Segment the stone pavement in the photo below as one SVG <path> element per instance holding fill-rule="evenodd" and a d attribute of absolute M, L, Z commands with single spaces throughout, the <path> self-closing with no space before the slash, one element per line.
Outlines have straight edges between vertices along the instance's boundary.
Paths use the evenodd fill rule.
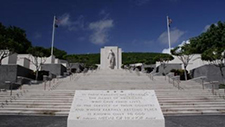
<path fill-rule="evenodd" d="M 7 116 L 1 115 L 0 118 L 0 127 L 67 127 L 67 117 L 65 116 L 20 116 Z M 201 116 L 166 116 L 165 119 L 166 127 L 224 127 L 225 125 L 225 117 L 224 115 L 218 116 L 207 116 L 209 115 L 204 116 L 200 115 Z"/>

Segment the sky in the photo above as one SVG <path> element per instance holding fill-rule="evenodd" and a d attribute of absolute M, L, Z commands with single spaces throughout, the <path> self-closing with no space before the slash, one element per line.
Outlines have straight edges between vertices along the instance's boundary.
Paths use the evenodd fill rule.
<path fill-rule="evenodd" d="M 54 16 L 57 16 L 59 27 L 55 29 L 54 47 L 64 50 L 69 54 L 80 54 L 99 53 L 101 48 L 105 46 L 117 46 L 121 48 L 123 52 L 165 52 L 168 50 L 167 17 L 168 16 L 172 19 L 172 23 L 170 27 L 171 41 L 171 47 L 176 47 L 182 43 L 187 42 L 190 38 L 195 37 L 206 31 L 211 24 L 215 24 L 219 21 L 225 22 L 225 1 L 223 0 L 1 0 L 0 9 L 0 22 L 6 26 L 16 26 L 25 30 L 28 40 L 30 40 L 34 46 L 51 47 L 53 22 Z"/>

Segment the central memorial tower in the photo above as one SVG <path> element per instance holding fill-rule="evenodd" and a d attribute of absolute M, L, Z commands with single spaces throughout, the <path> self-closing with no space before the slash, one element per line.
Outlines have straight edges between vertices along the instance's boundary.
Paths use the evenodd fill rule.
<path fill-rule="evenodd" d="M 116 46 L 106 46 L 103 48 L 101 48 L 101 54 L 100 69 L 121 69 L 122 61 L 122 55 L 121 51 L 122 52 L 121 48 L 119 48 Z"/>

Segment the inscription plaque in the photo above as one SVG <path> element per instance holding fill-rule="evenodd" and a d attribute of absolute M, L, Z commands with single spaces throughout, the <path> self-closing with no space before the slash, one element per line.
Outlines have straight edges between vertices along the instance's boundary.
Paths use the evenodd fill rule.
<path fill-rule="evenodd" d="M 77 90 L 75 94 L 73 102 L 70 111 L 68 119 L 68 127 L 101 127 L 105 126 L 110 127 L 124 127 L 124 125 L 128 125 L 130 127 L 165 127 L 164 118 L 154 91 L 152 90 Z"/>

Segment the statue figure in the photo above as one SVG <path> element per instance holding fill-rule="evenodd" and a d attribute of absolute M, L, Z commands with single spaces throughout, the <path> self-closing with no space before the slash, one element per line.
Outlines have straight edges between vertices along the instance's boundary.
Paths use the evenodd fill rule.
<path fill-rule="evenodd" d="M 113 49 L 111 49 L 108 56 L 110 66 L 109 64 L 109 68 L 114 69 L 115 65 L 115 55 L 113 51 L 111 50 Z"/>

